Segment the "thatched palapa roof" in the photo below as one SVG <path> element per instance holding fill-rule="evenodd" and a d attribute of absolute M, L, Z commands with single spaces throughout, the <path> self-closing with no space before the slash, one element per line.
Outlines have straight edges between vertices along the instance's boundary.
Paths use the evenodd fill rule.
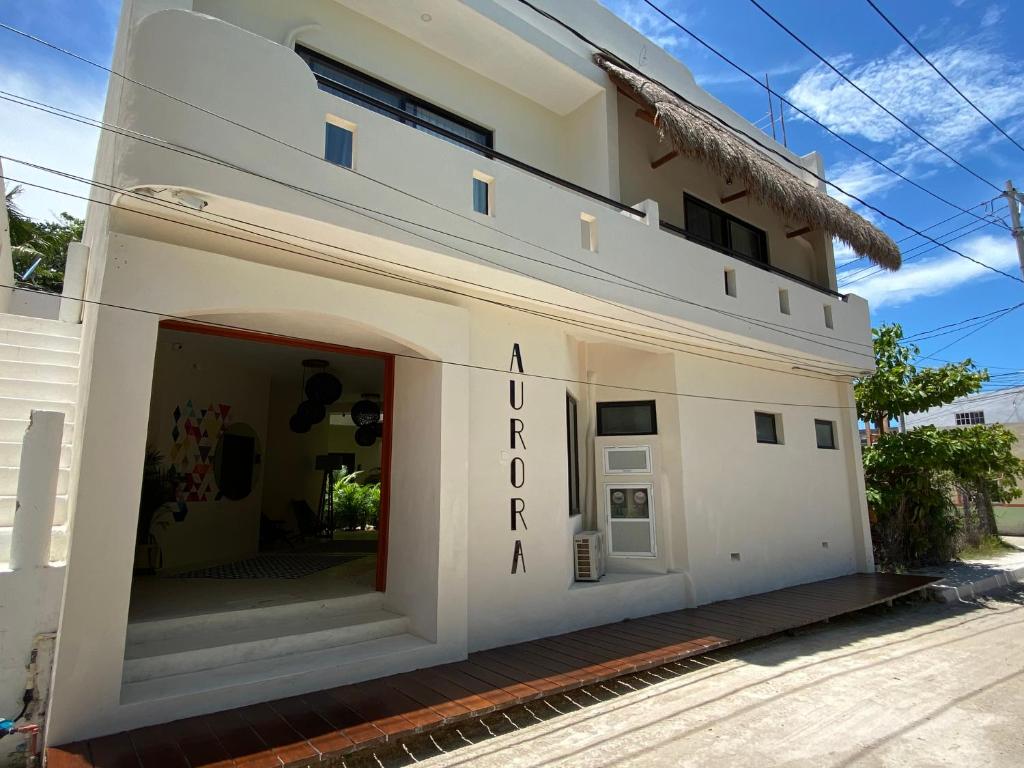
<path fill-rule="evenodd" d="M 781 167 L 751 143 L 740 138 L 713 119 L 656 83 L 615 63 L 602 54 L 596 54 L 594 58 L 619 88 L 632 97 L 653 117 L 662 137 L 670 142 L 679 154 L 705 164 L 722 177 L 734 181 L 753 198 L 782 215 L 811 229 L 820 229 L 835 238 L 846 243 L 858 254 L 887 269 L 896 270 L 902 265 L 899 248 L 890 237 L 845 205 Z"/>

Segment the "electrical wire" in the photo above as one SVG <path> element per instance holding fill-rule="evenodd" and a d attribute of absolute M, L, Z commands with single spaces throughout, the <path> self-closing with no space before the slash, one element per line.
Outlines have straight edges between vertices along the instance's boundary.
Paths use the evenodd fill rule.
<path fill-rule="evenodd" d="M 964 213 L 974 216 L 970 209 L 966 209 L 915 181 L 826 125 L 767 85 L 759 78 L 717 49 L 650 0 L 644 0 L 645 3 L 672 24 L 688 35 L 705 48 L 744 75 L 759 87 L 765 89 L 769 95 L 773 95 L 804 118 L 817 125 L 831 136 L 875 163 L 893 175 L 939 201 Z M 518 0 L 560 24 L 560 20 L 538 9 L 526 0 Z M 672 91 L 662 83 L 658 84 Z"/>
<path fill-rule="evenodd" d="M 227 224 L 229 228 L 263 238 L 259 240 L 239 236 L 138 210 L 122 209 L 134 214 L 290 254 L 350 268 L 354 270 L 485 303 L 578 328 L 697 357 L 749 367 L 784 375 L 830 382 L 836 382 L 836 376 L 850 376 L 854 373 L 848 370 L 844 372 L 818 371 L 825 376 L 819 376 L 744 363 L 667 345 L 664 339 L 634 332 L 617 333 L 605 324 L 601 325 L 574 320 L 417 280 L 379 268 L 368 267 L 353 261 L 323 253 L 307 247 L 304 252 L 283 246 L 269 244 L 263 240 L 270 240 L 288 244 L 287 241 Z M 395 266 L 489 290 L 495 289 L 375 256 L 336 245 L 324 244 L 328 247 Z M 207 217 L 196 211 L 124 190 L 124 193 L 156 206 L 209 221 Z M 81 196 L 62 190 L 18 179 L 11 179 L 16 182 L 114 208 L 116 203 Z M 563 309 L 565 306 L 504 291 L 508 295 Z M 813 361 L 799 360 L 802 366 L 816 365 Z M 622 322 L 620 318 L 606 317 L 605 319 Z M 586 310 L 568 309 L 586 314 Z M 260 227 L 247 222 L 241 222 L 248 226 Z"/>
<path fill-rule="evenodd" d="M 752 4 L 789 36 L 824 64 L 838 76 L 885 113 L 923 142 L 978 180 L 998 191 L 1002 191 L 998 186 L 970 168 L 942 148 L 935 144 L 877 100 L 802 39 L 756 0 L 748 0 Z"/>
<path fill-rule="evenodd" d="M 953 90 L 982 117 L 994 128 L 1019 149 L 1024 151 L 1024 147 L 983 111 L 969 98 L 918 48 L 872 0 L 865 0 L 868 4 L 925 63 Z"/>
<path fill-rule="evenodd" d="M 380 219 L 370 214 L 374 214 L 483 247 L 574 274 L 665 298 L 747 322 L 775 333 L 826 346 L 835 346 L 801 334 L 834 340 L 835 336 L 804 329 L 797 333 L 785 325 L 724 310 L 695 302 L 630 279 L 509 234 L 490 226 L 486 228 L 549 253 L 561 259 L 627 281 L 623 283 L 603 279 L 595 275 L 586 273 L 453 233 L 293 184 L 185 146 L 78 114 L 58 107 L 0 90 L 0 99 L 97 128 L 193 158 L 206 161 L 277 184 L 387 225 L 430 242 L 453 249 L 485 262 L 495 264 L 480 256 Z M 637 308 L 624 306 L 598 298 L 602 302 L 648 318 L 680 326 L 676 323 L 656 317 Z M 399 192 L 404 190 L 377 181 L 374 177 L 356 173 L 361 177 Z M 478 222 L 437 204 L 428 203 L 434 207 L 470 221 Z M 554 285 L 542 279 L 500 264 L 502 268 Z M 868 349 L 871 345 L 849 340 L 853 346 Z M 720 342 L 731 343 L 711 334 L 705 334 L 708 339 Z M 321 157 L 306 153 L 320 162 L 327 162 Z M 759 347 L 748 347 L 763 352 L 770 351 Z M 847 352 L 856 351 L 843 347 L 834 347 Z M 331 165 L 346 171 L 351 169 Z M 412 199 L 422 200 L 413 194 Z"/>
<path fill-rule="evenodd" d="M 735 134 L 751 142 L 767 152 L 777 156 L 803 173 L 809 175 L 834 189 L 849 198 L 909 231 L 945 248 L 960 257 L 1017 282 L 1024 283 L 1021 278 L 980 261 L 938 241 L 912 226 L 852 193 L 846 191 L 842 187 L 800 164 L 777 148 L 764 143 L 759 138 L 737 128 L 721 117 L 686 98 L 668 86 L 646 74 L 606 49 L 599 46 L 577 30 L 551 14 L 539 9 L 527 0 L 518 1 L 556 23 L 590 46 L 612 58 L 620 65 L 655 83 L 688 105 Z M 958 206 L 954 206 L 965 212 L 970 212 Z M 656 8 L 649 0 L 644 1 Z"/>
<path fill-rule="evenodd" d="M 929 352 L 928 357 L 934 356 L 957 344 L 994 323 L 1024 305 L 1023 303 L 1010 308 L 991 318 L 984 323 L 975 327 L 963 335 L 955 339 L 944 346 Z"/>
<path fill-rule="evenodd" d="M 388 352 L 395 357 L 478 371 L 491 372 L 538 380 L 553 381 L 642 393 L 710 401 L 733 402 L 758 405 L 772 405 L 788 407 L 801 407 L 843 410 L 855 410 L 855 406 L 754 400 L 713 395 L 705 395 L 594 381 L 534 373 L 525 373 L 471 363 L 430 358 L 401 352 Z M 204 319 L 198 320 L 194 317 L 180 316 L 159 311 L 110 302 L 80 298 L 68 299 L 86 305 L 137 313 L 169 320 L 175 320 L 196 325 L 249 333 L 257 333 L 262 336 L 300 344 L 304 342 L 325 343 L 320 340 L 276 332 L 258 331 L 248 327 Z M 49 293 L 17 285 L 0 283 L 0 288 L 23 290 L 38 293 Z"/>

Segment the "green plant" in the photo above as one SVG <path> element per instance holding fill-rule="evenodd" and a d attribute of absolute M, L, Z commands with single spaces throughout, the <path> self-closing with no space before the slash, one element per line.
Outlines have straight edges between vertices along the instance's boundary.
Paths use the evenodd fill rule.
<path fill-rule="evenodd" d="M 975 369 L 970 360 L 919 370 L 913 362 L 920 352 L 916 346 L 902 342 L 902 327 L 894 324 L 874 330 L 875 372 L 855 383 L 858 414 L 868 425 L 873 423 L 881 435 L 862 452 L 875 558 L 883 566 L 899 568 L 952 559 L 962 547 L 974 544 L 996 531 L 991 503 L 1012 499 L 1024 474 L 1024 463 L 1012 455 L 1013 434 L 1000 425 L 945 429 L 922 427 L 906 432 L 892 431 L 892 422 L 901 415 L 952 402 L 956 398 L 978 391 L 988 372 Z M 953 500 L 965 499 L 965 509 L 961 511 Z"/>
<path fill-rule="evenodd" d="M 30 286 L 50 292 L 58 293 L 62 290 L 68 245 L 72 242 L 82 240 L 84 221 L 67 213 L 61 213 L 55 221 L 36 222 L 20 211 L 16 203 L 16 198 L 22 191 L 22 187 L 14 187 L 6 196 L 6 200 L 9 219 L 13 266 L 16 274 L 23 275 L 38 259 L 42 260 L 26 281 Z"/>
<path fill-rule="evenodd" d="M 336 479 L 332 490 L 335 513 L 339 528 L 350 531 L 376 528 L 379 520 L 380 504 L 380 483 L 359 483 L 362 472 L 354 472 Z"/>
<path fill-rule="evenodd" d="M 161 453 L 147 446 L 144 461 L 137 532 L 137 544 L 153 544 L 153 532 L 156 527 L 162 525 L 166 526 L 171 522 L 160 513 L 169 511 L 176 502 L 177 477 L 173 469 L 164 467 L 164 459 Z"/>

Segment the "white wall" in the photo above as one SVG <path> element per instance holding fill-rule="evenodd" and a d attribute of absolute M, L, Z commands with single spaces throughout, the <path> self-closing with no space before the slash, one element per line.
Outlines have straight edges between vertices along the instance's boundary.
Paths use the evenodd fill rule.
<path fill-rule="evenodd" d="M 940 427 L 956 427 L 956 413 L 983 411 L 986 424 L 1000 423 L 1005 424 L 1024 423 L 1024 387 L 997 392 L 984 392 L 958 399 L 951 403 L 933 408 L 921 413 L 907 415 L 906 420 L 908 428 L 931 424 Z"/>

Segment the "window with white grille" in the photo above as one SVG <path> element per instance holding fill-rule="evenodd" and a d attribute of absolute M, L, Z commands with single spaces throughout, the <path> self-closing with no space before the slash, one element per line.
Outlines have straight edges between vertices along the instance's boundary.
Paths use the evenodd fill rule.
<path fill-rule="evenodd" d="M 956 426 L 961 426 L 985 424 L 984 411 L 971 411 L 967 412 L 955 413 L 955 422 Z"/>

